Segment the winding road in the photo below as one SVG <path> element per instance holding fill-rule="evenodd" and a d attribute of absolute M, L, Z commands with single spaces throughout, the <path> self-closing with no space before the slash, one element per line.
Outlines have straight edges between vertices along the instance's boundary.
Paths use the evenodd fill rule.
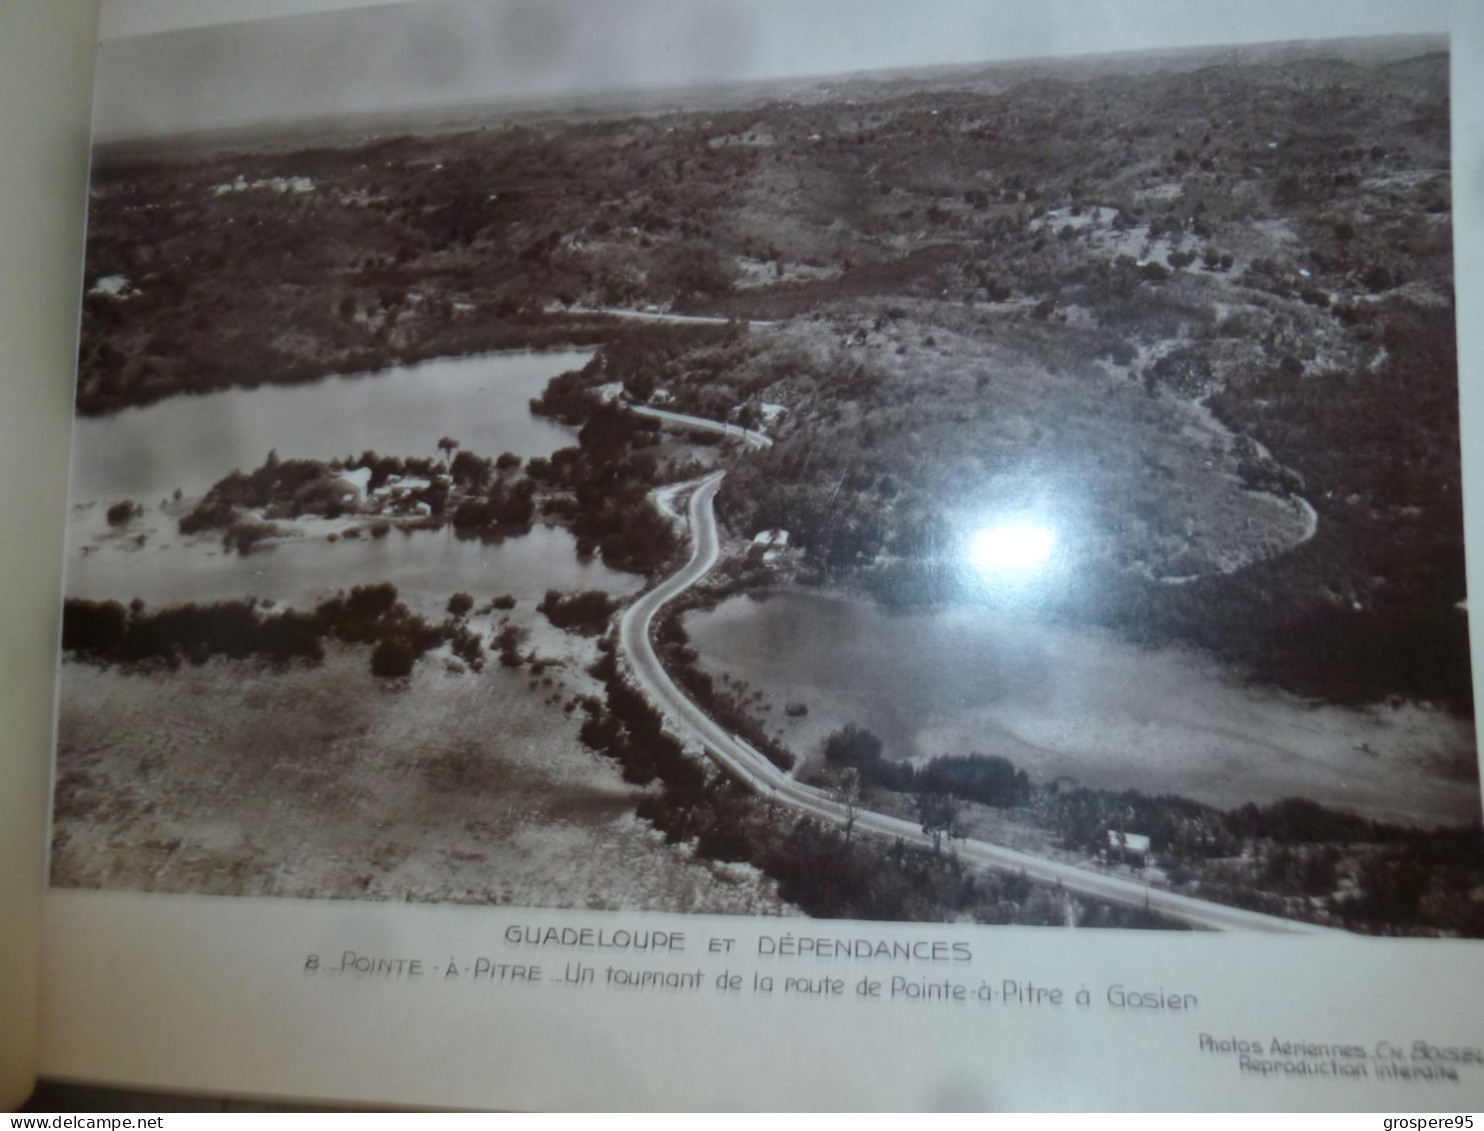
<path fill-rule="evenodd" d="M 695 482 L 686 515 L 692 536 L 692 554 L 685 566 L 634 602 L 619 621 L 619 645 L 643 694 L 663 713 L 680 737 L 698 742 L 724 771 L 759 794 L 802 813 L 840 824 L 847 822 L 846 809 L 825 792 L 799 782 L 773 764 L 756 749 L 715 722 L 674 683 L 653 648 L 650 630 L 659 609 L 704 577 L 720 559 L 720 543 L 712 503 L 726 472 L 718 471 Z M 962 860 L 993 869 L 1014 873 L 1081 895 L 1133 907 L 1143 907 L 1198 928 L 1304 934 L 1333 934 L 1328 929 L 1158 890 L 1140 881 L 1049 860 L 976 839 L 959 840 L 955 849 Z M 932 843 L 916 822 L 857 807 L 853 826 L 856 830 L 919 844 Z M 721 426 L 687 417 L 687 424 Z"/>
<path fill-rule="evenodd" d="M 657 311 L 645 311 L 628 308 L 575 306 L 568 308 L 556 308 L 565 312 L 575 314 L 605 315 L 618 318 L 674 324 L 706 325 L 723 326 L 734 323 L 742 325 L 761 326 L 772 326 L 773 322 L 761 320 L 732 318 L 725 316 L 701 315 L 688 315 Z"/>
<path fill-rule="evenodd" d="M 756 448 L 772 447 L 773 441 L 765 434 L 736 425 L 640 405 L 628 405 L 629 410 L 634 413 L 674 424 L 720 432 L 725 436 L 732 436 L 740 438 L 751 447 Z"/>

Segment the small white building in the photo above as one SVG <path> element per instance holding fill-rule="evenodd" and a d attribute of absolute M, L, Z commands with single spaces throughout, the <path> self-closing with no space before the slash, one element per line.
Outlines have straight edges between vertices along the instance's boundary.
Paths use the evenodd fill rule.
<path fill-rule="evenodd" d="M 787 548 L 789 536 L 787 529 L 762 530 L 753 537 L 749 553 L 760 557 L 765 564 L 775 563 L 782 552 Z"/>
<path fill-rule="evenodd" d="M 775 530 L 764 530 L 757 533 L 752 542 L 752 546 L 767 549 L 783 549 L 787 548 L 789 537 L 788 530 L 779 529 Z"/>
<path fill-rule="evenodd" d="M 391 475 L 383 486 L 374 490 L 370 493 L 376 497 L 386 497 L 401 498 L 416 491 L 424 490 L 431 486 L 431 481 L 425 478 L 413 476 L 404 477 Z"/>
<path fill-rule="evenodd" d="M 349 493 L 342 495 L 342 502 L 347 503 L 357 502 L 366 496 L 373 471 L 369 468 L 354 468 L 340 472 L 339 478 L 343 485 L 350 489 Z"/>
<path fill-rule="evenodd" d="M 1141 863 L 1145 861 L 1151 849 L 1151 839 L 1145 835 L 1110 829 L 1107 833 L 1108 846 L 1111 854 L 1117 854 L 1120 859 L 1131 860 Z"/>

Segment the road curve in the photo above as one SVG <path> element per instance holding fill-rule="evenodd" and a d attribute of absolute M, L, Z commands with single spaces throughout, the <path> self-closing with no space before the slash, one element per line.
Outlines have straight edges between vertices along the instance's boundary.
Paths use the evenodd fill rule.
<path fill-rule="evenodd" d="M 749 446 L 755 449 L 771 447 L 773 443 L 772 439 L 760 432 L 735 425 L 703 418 L 640 405 L 628 405 L 629 410 L 634 413 L 653 418 L 669 423 L 719 432 L 726 436 L 735 436 L 740 438 Z"/>
<path fill-rule="evenodd" d="M 726 472 L 718 471 L 697 481 L 686 512 L 692 536 L 692 556 L 684 567 L 635 601 L 623 614 L 619 623 L 619 645 L 642 692 L 664 713 L 683 736 L 699 742 L 722 769 L 763 796 L 823 820 L 844 824 L 845 809 L 822 791 L 799 782 L 773 764 L 757 750 L 716 723 L 674 683 L 656 655 L 650 639 L 651 622 L 662 607 L 711 571 L 721 554 L 712 503 Z M 1329 929 L 1162 891 L 1130 878 L 1101 873 L 973 839 L 958 841 L 955 850 L 963 860 L 996 870 L 1023 874 L 1031 879 L 1061 887 L 1070 892 L 1131 907 L 1143 907 L 1195 927 L 1216 930 L 1243 930 L 1297 934 L 1330 934 Z M 882 813 L 857 808 L 854 829 L 919 844 L 931 843 L 918 824 Z"/>
<path fill-rule="evenodd" d="M 755 326 L 771 326 L 776 323 L 764 320 L 733 318 L 725 316 L 689 315 L 655 311 L 642 311 L 629 308 L 573 306 L 569 308 L 556 307 L 553 311 L 575 314 L 602 315 L 626 319 L 674 324 L 725 326 L 732 324 Z"/>

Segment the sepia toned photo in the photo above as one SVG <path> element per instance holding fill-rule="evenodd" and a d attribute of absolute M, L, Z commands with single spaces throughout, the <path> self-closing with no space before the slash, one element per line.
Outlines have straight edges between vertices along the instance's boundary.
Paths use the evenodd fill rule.
<path fill-rule="evenodd" d="M 111 38 L 100 53 L 69 516 L 51 869 L 53 887 L 160 893 L 1039 926 L 1484 937 L 1484 854 L 1464 572 L 1446 35 L 1378 32 L 1317 40 L 1277 20 L 1236 44 L 1219 24 L 1176 28 L 1180 41 L 1087 52 L 949 5 L 935 32 L 906 35 L 876 5 L 847 39 L 737 5 L 428 2 Z M 693 50 L 678 57 L 649 33 L 687 19 Z"/>

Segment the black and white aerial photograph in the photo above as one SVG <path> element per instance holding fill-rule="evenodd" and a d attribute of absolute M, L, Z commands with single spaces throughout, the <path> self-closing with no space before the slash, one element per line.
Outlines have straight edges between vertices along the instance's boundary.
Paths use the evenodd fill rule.
<path fill-rule="evenodd" d="M 51 868 L 54 887 L 179 894 L 1003 925 L 1484 937 L 1484 845 L 1465 587 L 1452 232 L 1447 4 L 1246 5 L 1241 20 L 1180 0 L 1105 5 L 702 0 L 421 0 L 222 22 L 116 24 L 99 53 L 68 530 Z"/>

